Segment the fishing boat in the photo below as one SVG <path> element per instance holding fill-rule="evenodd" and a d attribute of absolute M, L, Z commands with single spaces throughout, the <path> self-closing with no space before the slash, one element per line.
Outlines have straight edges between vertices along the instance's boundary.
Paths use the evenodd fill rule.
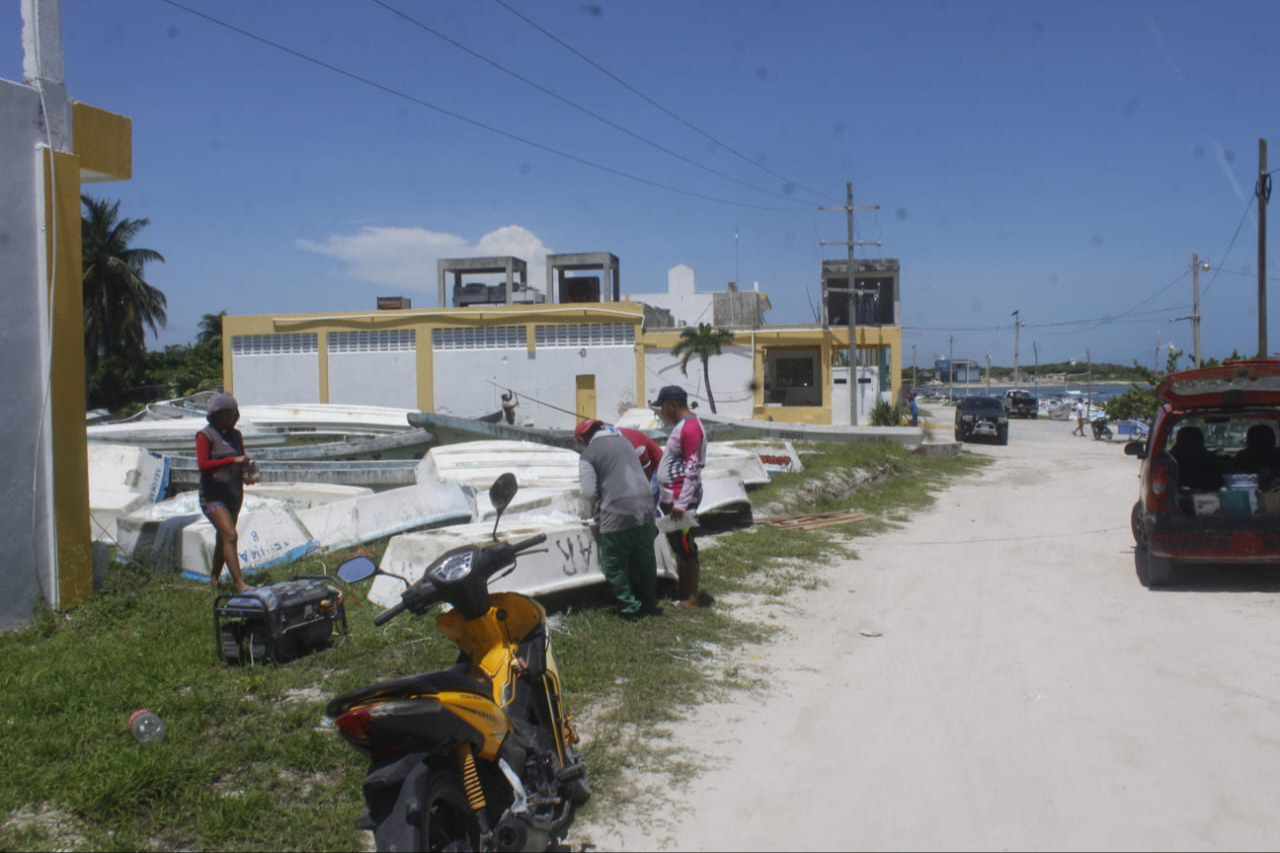
<path fill-rule="evenodd" d="M 208 421 L 202 417 L 169 418 L 158 420 L 138 420 L 126 422 L 88 426 L 86 430 L 89 442 L 103 442 L 140 447 L 154 451 L 194 451 L 196 433 L 208 426 Z M 237 424 L 237 429 L 241 432 L 246 450 L 274 446 L 283 446 L 288 440 L 288 436 L 277 431 L 264 428 L 249 419 L 242 418 Z"/>
<path fill-rule="evenodd" d="M 502 423 L 500 411 L 498 420 L 471 419 L 435 412 L 421 411 L 408 414 L 408 423 L 434 435 L 440 445 L 491 440 L 526 441 L 571 450 L 575 447 L 572 430 L 529 427 Z"/>
<path fill-rule="evenodd" d="M 600 568 L 598 545 L 588 523 L 569 514 L 550 512 L 541 517 L 508 518 L 505 513 L 498 532 L 505 541 L 514 541 L 541 533 L 548 537 L 545 545 L 520 555 L 518 571 L 508 573 L 490 583 L 491 591 L 516 591 L 535 597 L 606 584 L 606 580 Z M 416 582 L 435 559 L 450 549 L 470 544 L 481 545 L 493 542 L 493 523 L 484 522 L 396 536 L 389 543 L 380 564 L 381 570 L 400 576 L 404 582 L 388 575 L 378 575 L 369 591 L 369 600 L 385 608 L 400 602 L 406 583 Z M 676 579 L 675 560 L 665 536 L 656 536 L 654 543 L 659 578 Z"/>
<path fill-rule="evenodd" d="M 329 483 L 339 485 L 365 487 L 378 491 L 414 484 L 417 480 L 415 472 L 419 459 L 301 460 L 263 460 L 257 462 L 258 477 L 262 483 Z M 195 456 L 171 455 L 169 459 L 171 491 L 175 492 L 199 487 L 199 473 Z"/>

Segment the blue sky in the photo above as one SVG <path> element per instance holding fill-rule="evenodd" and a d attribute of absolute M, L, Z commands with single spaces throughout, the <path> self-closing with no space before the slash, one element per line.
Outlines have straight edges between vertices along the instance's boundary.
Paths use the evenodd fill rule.
<path fill-rule="evenodd" d="M 955 356 L 1013 363 L 1013 309 L 1022 311 L 1021 363 L 1071 359 L 1152 363 L 1157 337 L 1189 351 L 1191 304 L 1190 255 L 1207 256 L 1215 269 L 1201 276 L 1204 356 L 1256 350 L 1256 209 L 1245 214 L 1256 176 L 1258 138 L 1272 140 L 1271 167 L 1280 166 L 1280 116 L 1274 108 L 1280 5 L 1273 2 L 790 2 L 506 0 L 512 7 L 701 131 L 675 121 L 492 0 L 383 0 L 386 4 L 599 115 L 726 178 L 659 151 L 497 70 L 370 0 L 180 0 L 194 9 L 402 93 L 550 148 L 669 188 L 629 180 L 493 133 L 287 54 L 157 0 L 62 0 L 66 82 L 74 98 L 133 117 L 134 180 L 88 188 L 121 201 L 124 215 L 152 220 L 138 242 L 166 255 L 147 275 L 169 298 L 169 322 L 158 343 L 188 343 L 205 312 L 248 314 L 372 309 L 377 295 L 408 294 L 416 307 L 434 307 L 436 257 L 511 253 L 528 258 L 541 286 L 543 252 L 611 251 L 620 257 L 623 292 L 663 291 L 669 266 L 689 264 L 704 291 L 757 281 L 773 302 L 770 323 L 813 322 L 821 258 L 843 256 L 843 248 L 817 245 L 845 239 L 844 215 L 816 209 L 843 202 L 844 183 L 853 180 L 857 203 L 881 207 L 858 215 L 857 239 L 883 241 L 857 254 L 899 258 L 906 361 L 932 362 L 955 339 Z M 1 11 L 0 77 L 22 79 L 19 3 Z M 1270 316 L 1280 311 L 1280 289 L 1273 280 Z M 1280 252 L 1272 250 L 1271 277 L 1280 279 Z"/>

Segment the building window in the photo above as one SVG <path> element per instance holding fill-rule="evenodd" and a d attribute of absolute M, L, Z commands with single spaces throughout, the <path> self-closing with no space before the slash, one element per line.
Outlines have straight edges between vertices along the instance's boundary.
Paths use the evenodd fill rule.
<path fill-rule="evenodd" d="M 806 356 L 801 358 L 777 358 L 775 370 L 778 387 L 783 388 L 810 387 L 814 386 L 814 361 Z"/>
<path fill-rule="evenodd" d="M 504 326 L 500 327 L 472 327 L 433 329 L 432 334 L 432 347 L 434 351 L 451 350 L 503 349 L 525 348 L 527 344 L 526 328 L 522 326 Z"/>
<path fill-rule="evenodd" d="M 607 324 L 573 324 L 539 325 L 535 327 L 535 343 L 537 347 L 556 348 L 560 347 L 569 348 L 621 346 L 632 346 L 635 342 L 635 325 L 628 323 L 611 323 Z"/>
<path fill-rule="evenodd" d="M 232 337 L 232 351 L 234 356 L 247 356 L 318 353 L 318 335 L 314 333 L 290 333 L 281 334 L 237 335 Z"/>
<path fill-rule="evenodd" d="M 380 331 L 328 332 L 327 343 L 330 353 L 347 353 L 412 351 L 416 350 L 416 332 L 412 330 L 381 330 Z"/>

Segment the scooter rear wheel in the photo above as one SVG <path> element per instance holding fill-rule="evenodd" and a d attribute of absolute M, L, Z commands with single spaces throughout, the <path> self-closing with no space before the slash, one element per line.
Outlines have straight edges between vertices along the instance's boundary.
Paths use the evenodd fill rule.
<path fill-rule="evenodd" d="M 479 849 L 480 830 L 478 821 L 470 808 L 461 779 L 455 771 L 440 769 L 430 773 L 428 777 L 421 815 L 422 838 L 425 844 L 423 849 L 430 851 L 473 851 Z"/>

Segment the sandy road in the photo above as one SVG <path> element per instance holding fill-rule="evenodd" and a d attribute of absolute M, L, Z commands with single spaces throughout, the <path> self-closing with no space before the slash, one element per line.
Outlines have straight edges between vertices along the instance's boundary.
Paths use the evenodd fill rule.
<path fill-rule="evenodd" d="M 675 729 L 674 738 L 707 756 L 708 770 L 677 796 L 688 804 L 679 813 L 664 805 L 652 816 L 641 802 L 623 825 L 587 825 L 574 832 L 607 850 L 1050 849 L 1277 849 L 1280 845 L 1280 643 L 1275 641 L 1280 571 L 1196 571 L 1168 591 L 1148 592 L 1135 579 L 1128 513 L 1135 496 L 1137 463 L 1116 445 L 1072 436 L 1065 422 L 1017 421 L 1008 447 L 971 447 L 997 458 L 996 465 L 942 493 L 936 506 L 898 529 L 857 543 L 858 559 L 815 568 L 830 584 L 817 592 L 796 592 L 780 605 L 777 642 L 756 652 L 774 684 L 766 696 L 741 696 L 731 705 L 704 705 Z"/>

